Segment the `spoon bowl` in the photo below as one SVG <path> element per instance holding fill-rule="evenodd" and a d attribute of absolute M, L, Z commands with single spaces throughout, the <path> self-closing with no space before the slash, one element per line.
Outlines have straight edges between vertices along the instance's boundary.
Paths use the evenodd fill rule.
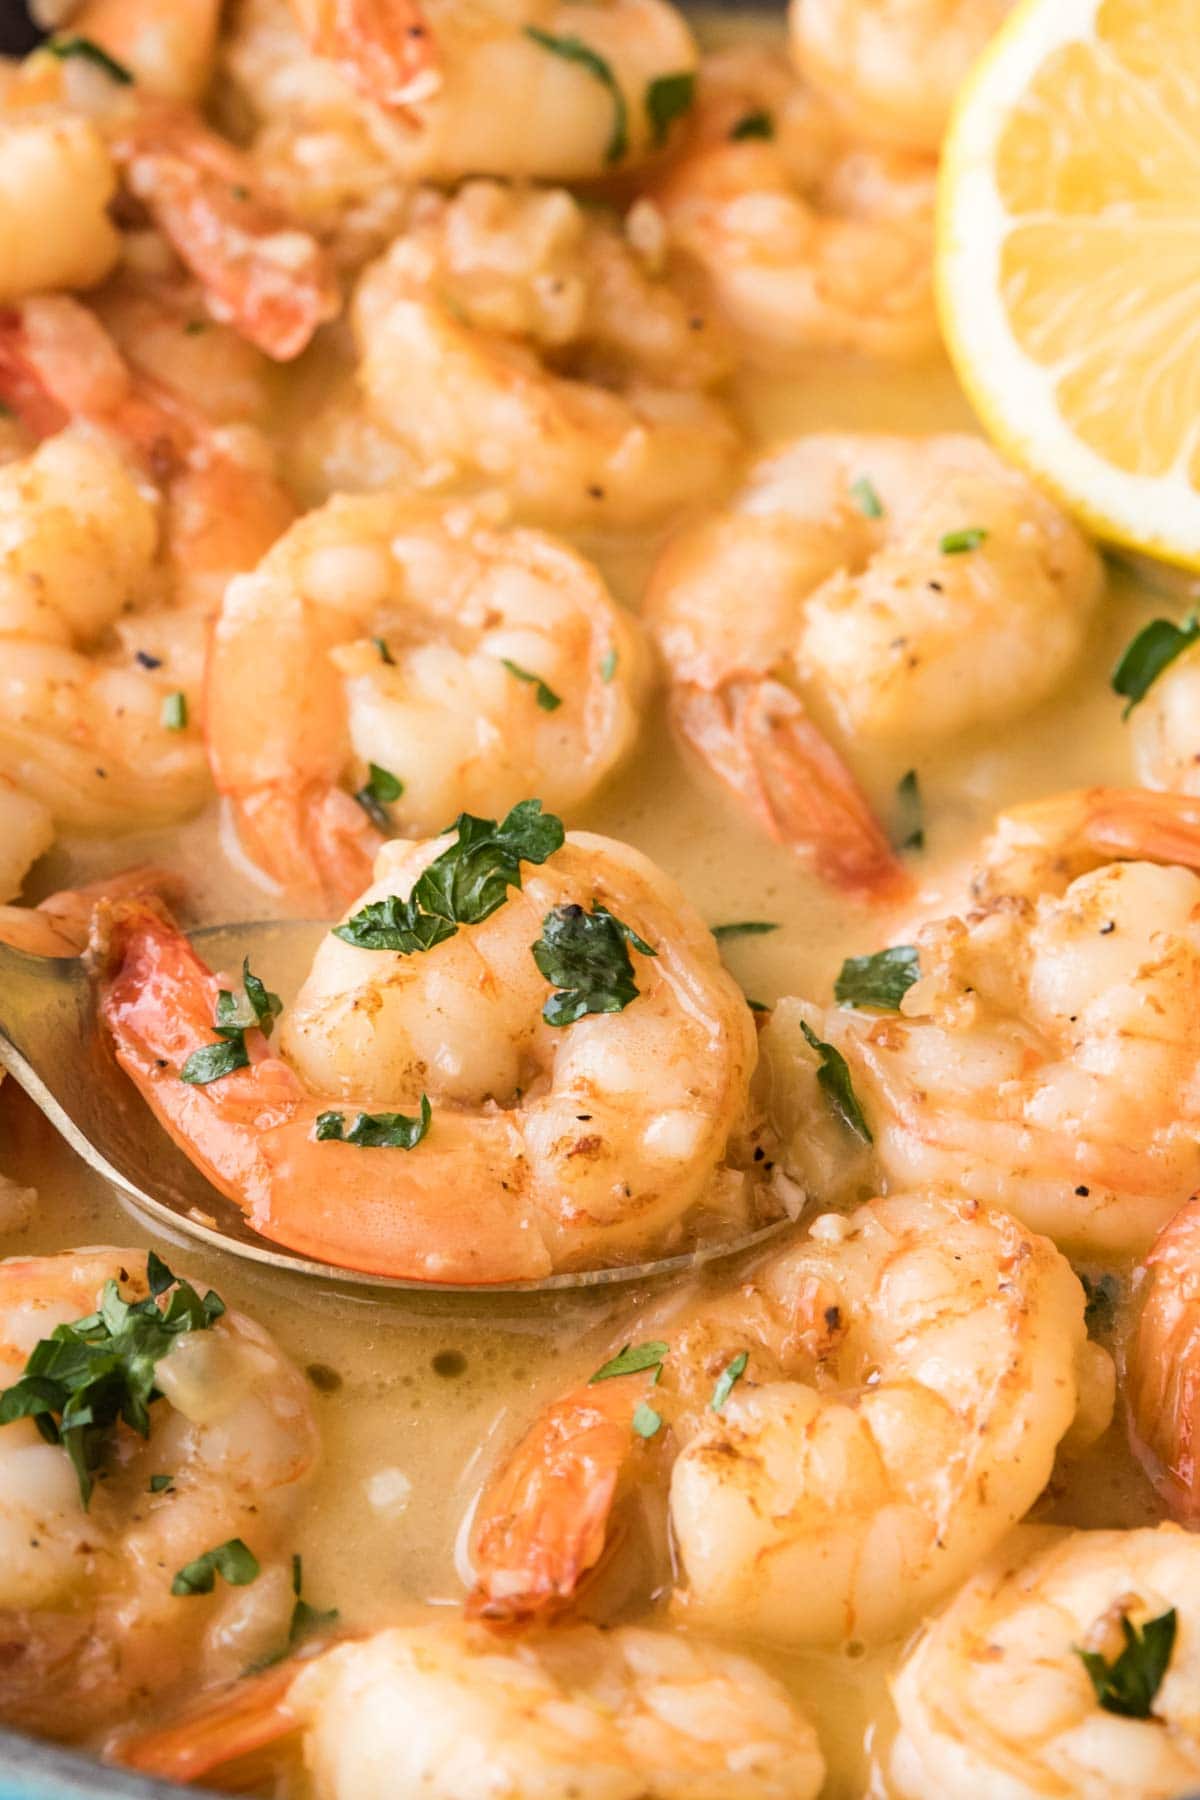
<path fill-rule="evenodd" d="M 238 1206 L 218 1191 L 165 1132 L 118 1065 L 98 1020 L 93 986 L 81 959 L 34 956 L 0 942 L 0 1062 L 84 1161 L 156 1221 L 250 1260 L 345 1286 L 479 1294 L 609 1286 L 669 1276 L 735 1254 L 767 1240 L 788 1223 L 784 1219 L 748 1234 L 656 1260 L 560 1273 L 532 1281 L 480 1284 L 425 1281 L 372 1274 L 313 1259 L 264 1239 L 249 1226 Z M 268 920 L 202 928 L 189 936 L 211 968 L 238 968 L 248 954 L 257 973 L 287 1001 L 296 987 L 296 970 L 308 968 L 327 922 Z"/>

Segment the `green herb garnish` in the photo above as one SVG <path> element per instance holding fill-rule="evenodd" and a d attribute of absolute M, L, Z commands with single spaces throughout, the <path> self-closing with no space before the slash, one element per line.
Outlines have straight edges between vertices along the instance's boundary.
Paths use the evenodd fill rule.
<path fill-rule="evenodd" d="M 748 1352 L 744 1351 L 734 1357 L 718 1377 L 709 1405 L 711 1410 L 720 1413 L 723 1409 L 735 1384 L 743 1375 L 748 1363 Z"/>
<path fill-rule="evenodd" d="M 1166 619 L 1154 619 L 1139 631 L 1124 651 L 1111 677 L 1111 689 L 1127 701 L 1122 717 L 1126 718 L 1141 701 L 1157 679 L 1180 654 L 1200 638 L 1200 615 L 1193 610 L 1178 626 Z"/>
<path fill-rule="evenodd" d="M 333 931 L 335 936 L 357 947 L 408 954 L 427 950 L 455 935 L 460 925 L 483 922 L 505 902 L 509 887 L 521 888 L 520 863 L 542 864 L 562 845 L 565 835 L 560 818 L 543 812 L 539 799 L 520 801 L 500 823 L 463 813 L 456 822 L 457 839 L 421 874 L 407 901 L 393 895 L 369 904 Z"/>
<path fill-rule="evenodd" d="M 818 1083 L 826 1093 L 836 1113 L 855 1135 L 868 1144 L 873 1142 L 873 1137 L 854 1090 L 848 1065 L 840 1052 L 833 1046 L 819 1039 L 806 1022 L 801 1021 L 801 1030 L 807 1042 L 820 1058 L 820 1065 L 817 1070 Z"/>
<path fill-rule="evenodd" d="M 747 113 L 738 120 L 729 131 L 729 139 L 736 142 L 750 140 L 772 140 L 776 134 L 771 114 L 765 110 L 756 110 Z"/>
<path fill-rule="evenodd" d="M 370 641 L 378 652 L 381 662 L 390 666 L 395 666 L 395 659 L 391 653 L 387 642 L 383 637 L 373 636 Z"/>
<path fill-rule="evenodd" d="M 389 830 L 391 823 L 390 817 L 384 809 L 388 805 L 398 800 L 404 792 L 404 783 L 392 773 L 373 762 L 368 762 L 368 781 L 355 792 L 354 798 L 380 830 Z"/>
<path fill-rule="evenodd" d="M 641 1372 L 654 1371 L 656 1383 L 661 1371 L 663 1360 L 669 1352 L 669 1343 L 662 1341 L 649 1341 L 636 1346 L 628 1345 L 591 1375 L 588 1385 Z"/>
<path fill-rule="evenodd" d="M 740 937 L 765 935 L 780 929 L 778 922 L 764 921 L 738 921 L 710 927 L 712 935 L 718 942 Z"/>
<path fill-rule="evenodd" d="M 658 1432 L 662 1424 L 662 1415 L 644 1401 L 638 1404 L 632 1418 L 632 1428 L 636 1435 L 644 1439 L 650 1439 Z"/>
<path fill-rule="evenodd" d="M 852 483 L 849 491 L 859 509 L 864 516 L 871 519 L 878 519 L 884 516 L 885 509 L 876 489 L 868 477 L 862 475 Z"/>
<path fill-rule="evenodd" d="M 298 1553 L 292 1556 L 292 1584 L 295 1600 L 288 1635 L 288 1649 L 292 1648 L 300 1641 L 313 1633 L 337 1622 L 340 1616 L 337 1608 L 321 1610 L 314 1607 L 302 1597 L 302 1559 Z"/>
<path fill-rule="evenodd" d="M 915 770 L 909 770 L 897 784 L 896 795 L 898 818 L 898 848 L 902 850 L 923 850 L 925 846 L 925 836 L 923 816 L 923 806 L 918 777 Z"/>
<path fill-rule="evenodd" d="M 1121 1285 L 1116 1276 L 1106 1272 L 1094 1278 L 1078 1271 L 1080 1281 L 1086 1295 L 1084 1317 L 1085 1325 L 1090 1335 L 1106 1335 L 1111 1332 L 1115 1321 L 1116 1311 L 1121 1295 Z"/>
<path fill-rule="evenodd" d="M 209 1594 L 213 1591 L 218 1573 L 231 1587 L 249 1586 L 258 1576 L 261 1570 L 257 1559 L 241 1538 L 232 1538 L 183 1566 L 173 1578 L 170 1591 L 173 1596 L 184 1597 Z"/>
<path fill-rule="evenodd" d="M 640 936 L 602 906 L 595 904 L 590 914 L 579 904 L 563 904 L 552 909 L 543 920 L 542 935 L 531 948 L 536 967 L 557 990 L 546 1000 L 541 1015 L 550 1026 L 567 1026 L 586 1015 L 620 1012 L 639 995 L 628 946 L 651 958 L 658 953 Z"/>
<path fill-rule="evenodd" d="M 165 729 L 176 732 L 184 730 L 188 723 L 188 709 L 186 695 L 180 690 L 166 696 L 163 701 L 161 711 L 161 723 Z"/>
<path fill-rule="evenodd" d="M 621 161 L 628 152 L 628 111 L 625 98 L 609 63 L 581 39 L 572 35 L 558 36 L 532 25 L 525 25 L 523 34 L 548 51 L 587 70 L 611 94 L 613 109 L 612 127 L 603 158 L 610 165 Z"/>
<path fill-rule="evenodd" d="M 599 664 L 599 671 L 601 679 L 605 684 L 611 683 L 616 671 L 618 660 L 616 648 L 610 648 L 602 658 Z"/>
<path fill-rule="evenodd" d="M 173 1490 L 174 1478 L 168 1474 L 155 1474 L 150 1477 L 148 1485 L 148 1491 L 153 1494 L 168 1492 Z"/>
<path fill-rule="evenodd" d="M 939 549 L 942 554 L 953 555 L 974 551 L 985 541 L 989 534 L 986 528 L 968 527 L 944 534 L 939 541 Z"/>
<path fill-rule="evenodd" d="M 76 1473 L 82 1504 L 88 1508 L 94 1479 L 112 1428 L 122 1420 L 142 1438 L 149 1437 L 149 1406 L 162 1397 L 154 1382 L 155 1367 L 181 1333 L 209 1329 L 225 1310 L 223 1302 L 211 1290 L 202 1298 L 190 1284 L 178 1279 L 153 1251 L 147 1255 L 148 1298 L 134 1303 L 124 1301 L 114 1278 L 105 1282 L 97 1312 L 60 1326 L 33 1348 L 19 1380 L 0 1394 L 0 1425 L 31 1416 L 45 1441 L 63 1446 Z M 165 1308 L 156 1302 L 172 1289 Z"/>
<path fill-rule="evenodd" d="M 536 702 L 540 709 L 549 712 L 557 710 L 562 704 L 561 696 L 556 693 L 538 676 L 506 658 L 500 658 L 503 665 L 518 681 L 535 686 Z"/>
<path fill-rule="evenodd" d="M 185 335 L 192 336 L 200 335 L 208 329 L 208 320 L 193 318 L 186 321 L 183 328 Z"/>
<path fill-rule="evenodd" d="M 257 1027 L 269 1038 L 276 1018 L 283 1010 L 282 999 L 253 974 L 247 957 L 243 963 L 243 988 L 240 996 L 223 989 L 218 992 L 214 1030 L 222 1041 L 199 1048 L 190 1055 L 180 1071 L 180 1079 L 191 1085 L 206 1085 L 250 1064 L 244 1032 Z"/>
<path fill-rule="evenodd" d="M 122 85 L 133 85 L 134 78 L 129 69 L 115 59 L 96 42 L 77 33 L 51 37 L 42 47 L 59 60 L 79 59 L 89 62 L 100 69 L 113 80 Z"/>
<path fill-rule="evenodd" d="M 1173 1608 L 1138 1628 L 1123 1614 L 1120 1621 L 1125 1646 L 1111 1663 L 1100 1653 L 1074 1647 L 1088 1674 L 1101 1708 L 1122 1717 L 1145 1719 L 1152 1717 L 1152 1703 L 1162 1683 L 1171 1659 L 1177 1632 L 1177 1611 Z"/>
<path fill-rule="evenodd" d="M 682 71 L 657 77 L 647 84 L 644 98 L 645 110 L 653 148 L 660 148 L 665 144 L 672 124 L 690 110 L 693 104 L 695 89 L 695 75 L 693 71 Z"/>
<path fill-rule="evenodd" d="M 834 998 L 840 1005 L 876 1008 L 886 1011 L 897 1011 L 905 994 L 919 977 L 919 954 L 915 946 L 900 944 L 872 954 L 849 958 L 844 961 L 834 985 Z"/>
<path fill-rule="evenodd" d="M 431 1107 L 427 1096 L 422 1094 L 419 1116 L 415 1118 L 398 1112 L 373 1115 L 359 1112 L 347 1130 L 344 1114 L 336 1111 L 326 1111 L 319 1114 L 315 1122 L 314 1137 L 320 1141 L 333 1140 L 368 1148 L 391 1147 L 412 1150 L 429 1132 L 431 1121 Z"/>

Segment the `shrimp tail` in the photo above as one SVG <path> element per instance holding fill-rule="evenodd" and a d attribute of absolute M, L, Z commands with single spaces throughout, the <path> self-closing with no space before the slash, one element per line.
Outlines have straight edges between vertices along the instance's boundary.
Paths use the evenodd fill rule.
<path fill-rule="evenodd" d="M 853 776 L 789 689 L 770 678 L 727 682 L 716 691 L 687 683 L 676 690 L 671 706 L 677 731 L 774 839 L 795 850 L 831 885 L 876 901 L 897 900 L 909 892 L 911 884 Z"/>
<path fill-rule="evenodd" d="M 1128 1423 L 1132 1445 L 1173 1516 L 1192 1529 L 1200 1528 L 1200 1196 L 1193 1196 L 1160 1233 L 1146 1260 L 1147 1294 L 1129 1353 L 1127 1372 Z"/>
<path fill-rule="evenodd" d="M 645 1377 L 629 1376 L 577 1389 L 545 1410 L 497 1474 L 484 1496 L 475 1528 L 473 1553 L 477 1582 L 466 1603 L 466 1615 L 502 1632 L 546 1619 L 570 1605 L 584 1576 L 598 1564 L 609 1541 L 612 1515 L 621 1481 L 637 1451 L 648 1447 L 632 1431 L 632 1417 L 645 1388 Z"/>
<path fill-rule="evenodd" d="M 340 788 L 319 781 L 294 787 L 284 782 L 272 782 L 233 797 L 233 807 L 239 839 L 248 857 L 288 889 L 313 891 L 320 896 L 320 905 L 337 910 L 361 893 L 370 882 L 375 854 L 383 841 L 357 802 Z"/>
<path fill-rule="evenodd" d="M 140 865 L 97 882 L 51 894 L 35 908 L 22 907 L 0 908 L 0 939 L 32 953 L 63 957 L 81 954 L 87 944 L 93 913 L 101 902 L 127 898 L 147 900 L 157 898 L 174 903 L 182 897 L 184 883 L 178 875 L 162 866 Z"/>
<path fill-rule="evenodd" d="M 297 1671 L 294 1660 L 237 1682 L 234 1686 L 163 1727 L 124 1737 L 107 1747 L 110 1758 L 125 1767 L 182 1785 L 197 1781 L 217 1769 L 280 1741 L 300 1729 L 300 1721 L 287 1703 Z"/>
<path fill-rule="evenodd" d="M 441 84 L 434 39 L 419 0 L 293 0 L 293 9 L 315 55 L 332 60 L 361 93 L 382 104 L 405 107 L 429 97 Z"/>

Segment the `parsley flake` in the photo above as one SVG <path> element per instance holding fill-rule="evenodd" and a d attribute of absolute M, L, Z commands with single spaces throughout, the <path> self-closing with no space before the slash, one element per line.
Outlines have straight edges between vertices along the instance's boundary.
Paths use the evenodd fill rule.
<path fill-rule="evenodd" d="M 1127 700 L 1122 717 L 1127 718 L 1167 667 L 1185 650 L 1200 639 L 1200 614 L 1192 610 L 1178 626 L 1166 619 L 1155 619 L 1138 632 L 1123 653 L 1111 677 L 1112 690 Z"/>
<path fill-rule="evenodd" d="M 313 1134 L 318 1141 L 334 1140 L 365 1148 L 391 1147 L 411 1150 L 425 1138 L 430 1128 L 432 1114 L 428 1097 L 422 1094 L 419 1117 L 412 1117 L 399 1112 L 374 1115 L 359 1112 L 347 1130 L 344 1113 L 327 1111 L 318 1114 Z"/>
<path fill-rule="evenodd" d="M 618 654 L 615 648 L 610 647 L 599 663 L 599 671 L 602 682 L 610 684 L 616 672 L 618 661 Z"/>
<path fill-rule="evenodd" d="M 925 838 L 922 798 L 916 770 L 909 770 L 901 779 L 896 788 L 897 820 L 897 847 L 901 850 L 924 850 Z"/>
<path fill-rule="evenodd" d="M 729 132 L 729 140 L 736 142 L 751 140 L 772 140 L 775 135 L 774 120 L 767 110 L 756 110 L 747 113 L 737 120 Z"/>
<path fill-rule="evenodd" d="M 390 818 L 384 808 L 400 799 L 404 791 L 404 783 L 391 772 L 372 762 L 368 762 L 368 781 L 355 792 L 354 798 L 380 830 L 387 831 L 391 825 Z"/>
<path fill-rule="evenodd" d="M 180 1079 L 191 1085 L 206 1085 L 250 1064 L 245 1041 L 245 1031 L 256 1027 L 268 1038 L 283 1007 L 279 995 L 267 989 L 261 979 L 253 974 L 247 957 L 243 963 L 243 988 L 240 996 L 223 989 L 219 991 L 213 1028 L 221 1042 L 200 1047 L 189 1056 L 180 1072 Z"/>
<path fill-rule="evenodd" d="M 568 1026 L 588 1014 L 606 1014 L 624 1010 L 639 994 L 628 946 L 651 958 L 658 954 L 642 937 L 597 903 L 590 914 L 579 904 L 563 904 L 552 909 L 543 920 L 542 935 L 530 948 L 538 969 L 557 990 L 545 1002 L 541 1016 L 550 1026 Z"/>
<path fill-rule="evenodd" d="M 86 61 L 100 69 L 114 81 L 121 85 L 132 85 L 134 80 L 132 73 L 93 40 L 78 34 L 68 34 L 52 37 L 42 47 L 50 54 L 60 60 L 78 59 Z"/>
<path fill-rule="evenodd" d="M 627 1345 L 615 1356 L 604 1364 L 589 1377 L 588 1385 L 632 1374 L 653 1371 L 655 1383 L 661 1373 L 663 1361 L 669 1351 L 669 1344 L 664 1341 L 649 1341 L 636 1346 Z"/>
<path fill-rule="evenodd" d="M 756 936 L 765 935 L 780 929 L 778 922 L 749 920 L 732 922 L 713 926 L 711 930 L 712 935 L 718 942 L 745 936 Z"/>
<path fill-rule="evenodd" d="M 370 640 L 377 651 L 383 664 L 395 667 L 395 659 L 391 653 L 386 639 L 376 636 Z"/>
<path fill-rule="evenodd" d="M 553 712 L 561 706 L 563 700 L 540 677 L 507 658 L 501 658 L 502 665 L 518 680 L 535 687 L 537 705 L 542 711 Z"/>
<path fill-rule="evenodd" d="M 588 71 L 609 93 L 612 99 L 613 113 L 611 131 L 604 153 L 604 161 L 610 165 L 620 162 L 628 152 L 629 145 L 627 105 L 624 94 L 608 62 L 580 38 L 572 35 L 558 36 L 534 25 L 525 25 L 524 35 L 551 53 Z"/>
<path fill-rule="evenodd" d="M 1115 1321 L 1117 1307 L 1121 1297 L 1121 1284 L 1118 1278 L 1107 1271 L 1094 1278 L 1077 1270 L 1085 1295 L 1084 1323 L 1090 1336 L 1105 1336 L 1112 1332 Z"/>
<path fill-rule="evenodd" d="M 148 1491 L 153 1494 L 158 1494 L 173 1491 L 174 1479 L 170 1474 L 155 1474 L 150 1477 L 148 1484 Z"/>
<path fill-rule="evenodd" d="M 647 1440 L 653 1437 L 662 1426 L 662 1415 L 644 1401 L 638 1404 L 632 1416 L 632 1428 L 636 1435 Z"/>
<path fill-rule="evenodd" d="M 817 1075 L 818 1082 L 830 1100 L 833 1109 L 847 1127 L 865 1143 L 873 1143 L 873 1137 L 854 1090 L 848 1064 L 840 1052 L 833 1046 L 819 1039 L 803 1019 L 800 1027 L 808 1044 L 817 1054 L 820 1060 Z"/>
<path fill-rule="evenodd" d="M 876 489 L 870 479 L 864 475 L 855 480 L 851 485 L 849 491 L 861 513 L 869 519 L 878 519 L 884 517 L 885 509 Z"/>
<path fill-rule="evenodd" d="M 188 709 L 186 695 L 180 690 L 166 696 L 163 701 L 161 711 L 161 723 L 165 729 L 175 732 L 184 730 L 188 723 Z"/>
<path fill-rule="evenodd" d="M 942 554 L 953 555 L 968 553 L 980 547 L 989 534 L 987 529 L 979 527 L 968 527 L 944 534 L 939 541 L 939 549 Z"/>
<path fill-rule="evenodd" d="M 1123 1614 L 1120 1621 L 1125 1646 L 1111 1663 L 1102 1654 L 1073 1646 L 1084 1665 L 1101 1708 L 1122 1717 L 1145 1719 L 1152 1718 L 1152 1704 L 1165 1676 L 1174 1647 L 1177 1630 L 1177 1611 L 1173 1608 L 1137 1627 Z"/>
<path fill-rule="evenodd" d="M 251 1584 L 260 1574 L 260 1563 L 241 1538 L 233 1538 L 207 1551 L 182 1567 L 172 1579 L 170 1591 L 175 1598 L 209 1594 L 214 1590 L 215 1579 L 218 1574 L 231 1586 L 239 1587 Z"/>
<path fill-rule="evenodd" d="M 660 148 L 665 144 L 672 124 L 690 110 L 693 104 L 695 91 L 695 75 L 693 71 L 682 71 L 659 76 L 647 84 L 644 98 L 645 110 L 653 148 Z"/>
<path fill-rule="evenodd" d="M 915 946 L 901 944 L 864 956 L 846 958 L 834 984 L 834 999 L 843 1006 L 866 1007 L 897 1012 L 904 995 L 919 977 L 919 955 Z"/>
<path fill-rule="evenodd" d="M 748 1352 L 744 1351 L 733 1358 L 717 1379 L 709 1405 L 711 1410 L 721 1413 L 735 1384 L 743 1375 L 748 1363 Z"/>

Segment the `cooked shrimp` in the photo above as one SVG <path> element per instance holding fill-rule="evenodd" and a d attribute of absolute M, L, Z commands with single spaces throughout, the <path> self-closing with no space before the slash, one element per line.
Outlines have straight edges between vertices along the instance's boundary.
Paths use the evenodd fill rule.
<path fill-rule="evenodd" d="M 877 1164 L 889 1186 L 943 1182 L 984 1202 L 1002 1205 L 1064 1245 L 1102 1256 L 1143 1253 L 1158 1230 L 1200 1185 L 1197 1012 L 1200 1001 L 1200 820 L 1195 801 L 1135 791 L 1095 790 L 1017 809 L 1000 822 L 978 881 L 981 910 L 926 926 L 917 936 L 922 978 L 904 994 L 899 1015 L 836 1009 L 810 1016 L 817 1035 L 841 1049 L 872 1131 Z"/>
<path fill-rule="evenodd" d="M 945 1800 L 948 1795 L 971 1795 L 973 1800 L 1046 1800 L 1047 1796 L 1087 1795 L 1087 1800 L 1172 1800 L 1195 1786 L 1200 1774 L 1200 1729 L 1196 1700 L 1200 1679 L 1200 1540 L 1170 1525 L 1138 1530 L 1025 1530 L 971 1579 L 938 1620 L 927 1626 L 892 1684 L 901 1728 L 891 1761 L 892 1789 L 905 1800 Z M 1110 1666 L 1124 1648 L 1128 1629 L 1138 1632 L 1167 1613 L 1175 1613 L 1175 1634 L 1168 1662 L 1146 1717 L 1102 1708 L 1082 1653 L 1099 1654 Z"/>
<path fill-rule="evenodd" d="M 745 355 L 771 369 L 810 351 L 853 351 L 905 358 L 929 352 L 938 340 L 932 288 L 932 236 L 935 166 L 930 158 L 845 141 L 830 111 L 781 67 L 777 54 L 748 47 L 710 57 L 701 66 L 700 96 L 688 145 L 648 193 L 664 220 L 671 245 L 701 270 L 713 306 L 736 330 Z M 743 135 L 749 120 L 756 135 Z"/>
<path fill-rule="evenodd" d="M 1200 729 L 1196 726 L 1200 701 L 1200 646 L 1185 649 L 1162 671 L 1128 717 L 1128 727 L 1135 776 L 1147 787 L 1200 796 Z"/>
<path fill-rule="evenodd" d="M 182 889 L 178 876 L 156 865 L 141 865 L 82 887 L 53 893 L 35 907 L 0 905 L 0 941 L 31 954 L 66 957 L 82 954 L 87 945 L 92 915 L 98 903 L 128 897 L 174 899 Z M 4 795 L 0 788 L 0 806 Z"/>
<path fill-rule="evenodd" d="M 461 811 L 502 815 L 523 795 L 535 791 L 556 812 L 580 804 L 631 747 L 647 682 L 647 655 L 636 623 L 613 604 L 597 572 L 567 547 L 535 531 L 494 529 L 484 512 L 391 493 L 334 500 L 285 533 L 256 572 L 231 582 L 215 627 L 207 679 L 208 748 L 218 790 L 231 798 L 241 846 L 274 881 L 316 892 L 318 907 L 344 904 L 364 887 L 379 839 L 340 784 L 360 790 L 372 764 L 396 777 L 403 790 L 371 808 L 406 834 L 428 836 Z"/>
<path fill-rule="evenodd" d="M 120 255 L 120 236 L 108 213 L 119 184 L 111 156 L 98 126 L 88 118 L 56 109 L 45 112 L 0 112 L 0 302 L 9 303 L 41 291 L 93 287 L 113 269 Z"/>
<path fill-rule="evenodd" d="M 380 1632 L 241 1686 L 178 1723 L 117 1745 L 118 1760 L 171 1780 L 193 1780 L 263 1744 L 300 1732 L 316 1800 L 386 1800 L 418 1792 L 429 1800 L 477 1800 L 481 1794 L 520 1795 L 522 1800 L 814 1800 L 825 1775 L 815 1731 L 781 1684 L 747 1658 L 682 1636 L 628 1627 L 605 1633 L 581 1626 L 501 1649 L 488 1634 L 457 1621 L 439 1620 Z"/>
<path fill-rule="evenodd" d="M 969 67 L 1010 11 L 1015 0 L 791 0 L 790 19 L 793 55 L 804 77 L 815 83 L 855 133 L 869 140 L 935 154 L 939 148 L 951 107 Z"/>
<path fill-rule="evenodd" d="M 1127 1348 L 1126 1385 L 1132 1441 L 1151 1477 L 1175 1517 L 1194 1528 L 1200 1523 L 1200 1198 L 1192 1197 L 1161 1230 L 1142 1271 L 1143 1298 L 1137 1326 Z"/>
<path fill-rule="evenodd" d="M 278 1055 L 249 1031 L 250 1065 L 205 1086 L 187 1085 L 179 1073 L 194 1050 L 211 1041 L 218 984 L 175 928 L 146 905 L 122 904 L 109 911 L 99 978 L 101 1010 L 122 1066 L 179 1144 L 264 1235 L 318 1257 L 370 1272 L 450 1281 L 499 1282 L 625 1258 L 679 1240 L 686 1220 L 709 1211 L 748 1209 L 755 1197 L 745 1179 L 724 1167 L 729 1137 L 742 1122 L 756 1049 L 752 1015 L 720 961 L 710 934 L 666 875 L 628 846 L 577 832 L 538 866 L 557 822 L 534 820 L 547 844 L 520 848 L 522 886 L 479 923 L 468 923 L 429 950 L 366 949 L 329 935 L 287 1018 Z M 550 1025 L 542 1015 L 553 991 L 530 950 L 552 923 L 575 923 L 588 905 L 606 907 L 654 953 L 635 948 L 634 994 L 621 1011 Z M 374 1113 L 400 1107 L 413 1121 L 425 1095 L 431 1107 L 427 1131 L 412 1149 L 381 1152 L 313 1133 L 335 1099 Z M 439 852 L 461 856 L 446 840 L 385 845 L 355 916 L 402 905 Z"/>
<path fill-rule="evenodd" d="M 0 1603 L 6 1648 L 0 1675 L 0 1714 L 6 1722 L 56 1737 L 75 1737 L 110 1722 L 116 1708 L 168 1688 L 202 1664 L 226 1675 L 285 1640 L 292 1596 L 280 1538 L 318 1451 L 304 1380 L 259 1327 L 240 1314 L 224 1312 L 213 1324 L 175 1332 L 157 1355 L 145 1437 L 124 1423 L 75 1429 L 75 1450 L 43 1438 L 36 1419 L 13 1412 L 0 1428 Z M 120 1334 L 119 1300 L 142 1301 L 148 1294 L 146 1252 L 103 1248 L 0 1263 L 0 1355 L 11 1395 L 34 1345 L 103 1305 L 111 1333 Z M 248 1595 L 171 1592 L 176 1572 L 237 1537 L 263 1570 Z M 151 1489 L 153 1476 L 170 1477 L 164 1492 Z"/>
<path fill-rule="evenodd" d="M 679 1605 L 689 1621 L 797 1645 L 885 1638 L 905 1629 L 988 1553 L 1037 1498 L 1049 1478 L 1057 1446 L 1092 1389 L 1101 1390 L 1100 1424 L 1111 1410 L 1112 1363 L 1085 1335 L 1083 1289 L 1059 1252 L 1003 1213 L 929 1193 L 875 1199 L 848 1217 L 826 1214 L 813 1222 L 804 1241 L 771 1254 L 733 1293 L 699 1302 L 668 1302 L 639 1319 L 638 1334 L 661 1353 L 656 1384 L 652 1368 L 587 1384 L 548 1406 L 485 1492 L 475 1533 L 475 1615 L 504 1624 L 544 1615 L 565 1603 L 602 1553 L 619 1491 L 643 1482 L 667 1486 Z M 647 1438 L 632 1423 L 648 1406 L 663 1424 Z"/>
<path fill-rule="evenodd" d="M 857 784 L 819 725 L 828 720 L 840 741 L 890 747 L 910 762 L 914 741 L 942 741 L 974 725 L 1000 723 L 1050 694 L 1080 651 L 1102 585 L 1100 561 L 1066 517 L 982 442 L 962 436 L 819 435 L 798 440 L 760 460 L 732 508 L 681 534 L 665 551 L 650 584 L 646 609 L 671 675 L 673 720 L 679 733 L 771 835 L 800 851 L 825 878 L 852 890 L 885 896 L 900 886 L 896 862 Z"/>
<path fill-rule="evenodd" d="M 290 163 L 296 185 L 322 187 L 326 157 L 357 174 L 359 191 L 377 183 L 369 172 L 375 163 L 397 180 L 453 182 L 467 176 L 570 181 L 593 178 L 643 162 L 660 141 L 649 98 L 656 80 L 690 74 L 697 62 L 696 45 L 684 17 L 664 0 L 483 0 L 468 11 L 450 0 L 299 0 L 291 21 L 284 0 L 244 0 L 235 19 L 227 60 L 252 112 L 264 122 L 270 162 L 279 169 Z M 564 47 L 578 44 L 596 60 L 590 63 Z"/>
<path fill-rule="evenodd" d="M 139 88 L 151 95 L 173 101 L 199 103 L 206 94 L 214 69 L 221 0 L 171 0 L 168 6 L 157 0 L 86 0 L 71 13 L 69 30 L 97 44 L 134 76 Z"/>
<path fill-rule="evenodd" d="M 425 193 L 409 230 L 359 282 L 354 308 L 364 396 L 371 414 L 425 460 L 454 473 L 503 483 L 521 509 L 550 522 L 626 527 L 650 522 L 710 495 L 730 474 L 739 441 L 725 409 L 698 389 L 729 366 L 712 327 L 665 279 L 651 274 L 609 222 L 590 214 L 564 190 L 505 189 L 493 182 L 471 182 L 452 198 Z"/>

